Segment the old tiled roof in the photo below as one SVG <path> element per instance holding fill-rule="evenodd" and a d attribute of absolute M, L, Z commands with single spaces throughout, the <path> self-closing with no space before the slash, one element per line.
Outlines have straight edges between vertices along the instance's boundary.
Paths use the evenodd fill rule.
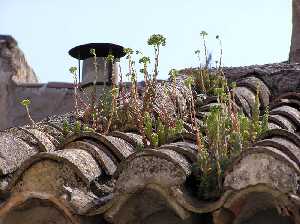
<path fill-rule="evenodd" d="M 63 119 L 74 123 L 74 116 L 70 114 L 49 118 L 32 126 L 17 127 L 3 131 L 0 135 L 0 216 L 3 222 L 8 224 L 17 223 L 90 223 L 214 223 L 234 223 L 240 223 L 262 210 L 278 208 L 283 214 L 289 212 L 291 223 L 300 223 L 299 171 L 300 159 L 300 72 L 298 65 L 277 64 L 242 68 L 229 68 L 224 70 L 227 77 L 232 80 L 237 80 L 236 101 L 246 114 L 250 115 L 253 109 L 257 82 L 259 82 L 260 98 L 263 107 L 271 105 L 269 125 L 270 130 L 261 137 L 252 148 L 243 151 L 226 172 L 224 183 L 225 191 L 221 197 L 213 201 L 201 201 L 194 196 L 191 190 L 193 186 L 192 175 L 192 165 L 197 159 L 197 148 L 193 134 L 189 134 L 179 137 L 172 142 L 155 149 L 140 150 L 141 136 L 135 133 L 123 132 L 113 132 L 107 135 L 88 132 L 64 136 L 62 126 Z M 179 79 L 177 87 L 182 108 L 186 108 L 186 102 L 191 96 Z M 199 122 L 204 113 L 208 113 L 210 106 L 216 104 L 216 98 L 207 98 L 204 105 L 197 110 Z M 165 95 L 161 93 L 161 101 L 156 104 L 173 102 Z M 187 131 L 190 125 L 186 124 Z M 156 220 L 156 214 L 160 221 Z"/>

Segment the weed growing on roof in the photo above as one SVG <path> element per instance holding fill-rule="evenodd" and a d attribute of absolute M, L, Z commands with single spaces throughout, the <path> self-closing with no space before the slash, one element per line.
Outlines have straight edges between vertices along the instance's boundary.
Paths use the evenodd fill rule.
<path fill-rule="evenodd" d="M 205 200 L 219 198 L 223 191 L 224 172 L 234 157 L 240 154 L 243 148 L 247 147 L 254 143 L 258 136 L 265 132 L 268 128 L 268 107 L 262 117 L 260 113 L 259 92 L 259 86 L 257 86 L 255 101 L 255 105 L 253 110 L 252 117 L 245 116 L 243 112 L 238 109 L 235 102 L 235 92 L 236 84 L 232 82 L 229 86 L 224 76 L 221 65 L 222 59 L 222 48 L 220 51 L 219 65 L 214 69 L 208 69 L 208 63 L 205 37 L 209 34 L 205 32 L 201 32 L 204 49 L 204 55 L 206 59 L 206 64 L 202 66 L 200 60 L 200 50 L 195 51 L 200 63 L 199 69 L 188 72 L 189 77 L 194 77 L 194 89 L 200 99 L 200 106 L 203 105 L 203 97 L 216 97 L 216 103 L 203 118 L 203 124 L 199 128 L 203 137 L 202 139 L 201 150 L 199 146 L 198 161 L 195 165 L 195 174 L 198 178 L 198 197 Z M 219 35 L 215 38 L 219 40 L 220 48 L 222 47 L 221 41 Z"/>
<path fill-rule="evenodd" d="M 176 117 L 174 118 L 169 115 L 163 104 L 161 108 L 155 105 L 157 98 L 157 86 L 161 86 L 162 84 L 157 82 L 160 48 L 166 45 L 166 38 L 159 34 L 153 34 L 148 40 L 148 45 L 153 46 L 154 50 L 154 70 L 152 74 L 147 70 L 150 63 L 150 58 L 144 55 L 139 51 L 134 52 L 131 48 L 127 48 L 124 50 L 128 64 L 128 77 L 130 77 L 131 85 L 130 94 L 127 98 L 127 100 L 123 100 L 121 103 L 125 109 L 126 119 L 130 121 L 136 129 L 142 136 L 144 146 L 157 147 L 168 142 L 169 139 L 183 132 L 183 121 Z M 144 78 L 144 83 L 143 92 L 140 97 L 139 88 L 137 84 L 137 71 L 134 56 L 140 56 L 138 61 L 142 66 L 141 72 Z M 173 78 L 175 78 L 175 71 L 172 71 Z"/>
<path fill-rule="evenodd" d="M 108 119 L 108 123 L 106 129 L 104 133 L 106 134 L 109 132 L 112 122 L 113 119 L 117 118 L 117 113 L 116 109 L 117 105 L 117 99 L 119 91 L 119 90 L 116 83 L 115 84 L 116 77 L 115 77 L 116 75 L 114 70 L 114 66 L 113 66 L 115 59 L 114 57 L 110 52 L 106 58 L 106 61 L 110 64 L 112 65 L 112 78 L 111 83 L 112 81 L 111 98 L 112 96 L 111 104 L 111 108 Z"/>
<path fill-rule="evenodd" d="M 75 121 L 72 125 L 67 122 L 68 121 L 63 121 L 63 133 L 65 136 L 74 134 L 78 134 L 86 132 L 95 132 L 95 130 L 91 128 L 86 124 L 83 124 L 83 123 L 79 121 Z"/>
<path fill-rule="evenodd" d="M 183 111 L 178 105 L 178 80 L 182 78 L 177 70 L 172 69 L 169 74 L 170 83 L 158 81 L 160 54 L 162 47 L 166 45 L 166 38 L 160 34 L 155 34 L 150 37 L 147 42 L 154 50 L 153 60 L 141 52 L 128 48 L 124 48 L 128 70 L 126 76 L 130 81 L 129 85 L 124 85 L 122 72 L 120 75 L 121 83 L 115 83 L 115 71 L 112 72 L 112 86 L 110 91 L 106 91 L 98 100 L 96 105 L 95 92 L 84 114 L 86 118 L 82 123 L 76 123 L 71 127 L 66 126 L 66 132 L 76 133 L 87 130 L 105 134 L 115 130 L 136 132 L 141 135 L 143 144 L 137 147 L 139 151 L 149 147 L 156 148 L 167 143 L 176 136 L 180 135 L 186 131 L 185 125 L 191 125 L 189 129 L 195 137 L 198 148 L 198 159 L 195 165 L 193 175 L 197 176 L 198 192 L 198 197 L 205 200 L 216 199 L 223 193 L 224 172 L 234 157 L 240 154 L 243 148 L 250 146 L 263 133 L 268 129 L 268 108 L 264 114 L 260 114 L 259 91 L 259 85 L 257 88 L 255 102 L 251 117 L 247 117 L 235 104 L 235 83 L 228 84 L 222 70 L 222 62 L 223 50 L 220 36 L 216 36 L 220 49 L 219 59 L 215 61 L 216 67 L 211 69 L 211 58 L 208 54 L 207 47 L 207 32 L 203 31 L 200 34 L 204 50 L 196 50 L 195 53 L 200 61 L 197 69 L 187 71 L 186 76 L 183 80 L 185 89 L 190 97 L 186 98 L 187 109 Z M 206 113 L 202 114 L 198 109 L 205 104 L 205 99 L 210 97 L 216 100 L 214 104 Z M 165 102 L 159 104 L 162 91 L 170 99 L 175 107 L 175 112 L 170 110 Z M 91 54 L 94 59 L 95 72 L 97 70 L 96 52 L 91 48 Z M 109 54 L 106 59 L 108 63 L 114 64 L 115 60 L 113 55 Z M 137 80 L 140 75 L 145 79 L 142 88 Z M 201 65 L 201 58 L 205 58 L 205 63 Z M 71 73 L 76 75 L 76 70 L 72 69 Z M 149 69 L 153 65 L 153 72 Z"/>
<path fill-rule="evenodd" d="M 29 107 L 31 103 L 32 102 L 28 99 L 25 99 L 21 101 L 21 105 L 25 107 L 27 116 L 29 120 L 32 125 L 35 125 L 35 123 L 31 116 L 29 111 Z"/>
<path fill-rule="evenodd" d="M 75 66 L 71 67 L 70 68 L 69 70 L 73 77 L 74 87 L 74 108 L 75 114 L 77 117 L 79 113 L 78 109 L 79 111 L 78 102 L 78 81 L 76 71 L 77 73 L 77 67 L 73 67 Z"/>

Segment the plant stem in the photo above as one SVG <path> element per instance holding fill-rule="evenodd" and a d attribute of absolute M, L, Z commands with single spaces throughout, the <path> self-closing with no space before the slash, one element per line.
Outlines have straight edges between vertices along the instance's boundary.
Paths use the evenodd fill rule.
<path fill-rule="evenodd" d="M 25 106 L 27 115 L 31 124 L 34 125 L 35 125 L 35 122 L 32 118 L 29 111 L 29 107 L 27 106 Z"/>

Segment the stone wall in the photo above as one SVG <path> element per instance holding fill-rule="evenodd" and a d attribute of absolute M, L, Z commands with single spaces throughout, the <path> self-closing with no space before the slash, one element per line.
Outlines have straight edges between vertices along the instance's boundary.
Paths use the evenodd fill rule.
<path fill-rule="evenodd" d="M 295 63 L 295 62 L 300 63 L 300 0 L 293 0 L 293 4 L 292 5 L 293 9 L 292 23 L 293 21 L 292 34 L 291 42 L 290 55 L 290 62 Z"/>
<path fill-rule="evenodd" d="M 20 104 L 20 100 L 27 98 L 31 100 L 30 113 L 34 120 L 38 121 L 50 115 L 66 113 L 73 109 L 73 85 L 69 83 L 54 83 L 42 84 L 38 83 L 37 77 L 32 69 L 28 64 L 23 53 L 19 48 L 15 39 L 10 36 L 0 35 L 0 115 L 1 113 L 0 122 L 0 130 L 5 129 L 9 127 L 21 125 L 28 123 L 29 121 L 26 115 L 26 111 Z"/>

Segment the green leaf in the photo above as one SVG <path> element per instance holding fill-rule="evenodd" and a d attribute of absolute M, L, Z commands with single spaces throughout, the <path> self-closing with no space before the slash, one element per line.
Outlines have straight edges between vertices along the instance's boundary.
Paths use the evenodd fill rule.
<path fill-rule="evenodd" d="M 31 103 L 32 102 L 28 99 L 25 99 L 21 101 L 21 103 L 24 107 L 28 107 Z"/>
<path fill-rule="evenodd" d="M 166 44 L 166 39 L 163 35 L 159 34 L 154 34 L 152 35 L 151 35 L 147 42 L 149 44 L 147 45 L 161 46 L 165 46 Z"/>
<path fill-rule="evenodd" d="M 139 63 L 143 64 L 147 64 L 150 63 L 150 58 L 145 56 L 139 59 Z"/>
<path fill-rule="evenodd" d="M 158 134 L 154 133 L 152 133 L 151 138 L 151 146 L 156 147 L 158 146 L 159 141 Z"/>
<path fill-rule="evenodd" d="M 111 53 L 109 53 L 106 58 L 107 61 L 113 63 L 114 62 L 114 58 L 115 58 L 113 54 Z"/>
<path fill-rule="evenodd" d="M 69 68 L 70 74 L 71 72 L 74 76 L 76 74 L 77 68 L 78 67 L 73 66 Z"/>
<path fill-rule="evenodd" d="M 93 48 L 90 49 L 90 54 L 95 57 L 96 57 L 96 50 Z"/>
<path fill-rule="evenodd" d="M 200 34 L 203 38 L 209 34 L 207 32 L 203 30 L 203 31 L 200 32 Z"/>
<path fill-rule="evenodd" d="M 133 49 L 129 48 L 124 48 L 124 50 L 123 50 L 126 55 L 132 55 L 134 53 Z"/>

